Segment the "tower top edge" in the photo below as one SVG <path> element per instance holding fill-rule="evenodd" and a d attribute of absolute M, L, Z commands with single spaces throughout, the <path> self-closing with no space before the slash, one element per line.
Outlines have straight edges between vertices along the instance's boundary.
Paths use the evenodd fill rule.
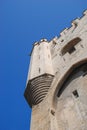
<path fill-rule="evenodd" d="M 68 29 L 67 27 L 62 30 L 59 35 L 60 36 L 56 36 L 49 41 L 45 38 L 43 38 L 39 41 L 33 43 L 33 45 L 30 55 L 31 56 L 33 50 L 36 45 L 40 45 L 40 44 L 45 42 L 48 43 L 53 42 L 51 41 L 56 41 L 56 40 L 61 38 L 62 36 L 66 35 L 71 28 L 79 25 L 80 21 L 86 16 L 87 16 L 87 8 L 85 11 L 84 9 L 82 16 L 75 19 L 71 21 L 71 25 Z"/>
<path fill-rule="evenodd" d="M 50 42 L 46 39 L 44 38 L 39 41 L 33 43 L 32 45 L 34 46 L 39 45 L 43 42 Z"/>
<path fill-rule="evenodd" d="M 33 43 L 32 45 L 33 45 L 32 49 L 30 53 L 30 57 L 31 55 L 33 50 L 36 45 L 40 45 L 43 41 L 43 43 L 49 43 L 49 42 L 46 38 L 42 38 L 41 40 Z"/>
<path fill-rule="evenodd" d="M 78 17 L 72 20 L 71 23 L 70 27 L 66 27 L 60 32 L 59 36 L 56 36 L 56 39 L 60 39 L 62 36 L 66 35 L 71 28 L 74 27 L 78 26 L 80 22 L 83 18 L 87 16 L 87 9 L 85 10 L 84 10 L 81 17 Z M 50 40 L 50 42 L 54 40 L 55 40 L 55 36 L 54 38 Z"/>

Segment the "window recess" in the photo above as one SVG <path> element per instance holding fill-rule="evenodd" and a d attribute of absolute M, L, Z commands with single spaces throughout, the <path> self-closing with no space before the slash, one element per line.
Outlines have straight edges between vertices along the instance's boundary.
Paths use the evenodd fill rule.
<path fill-rule="evenodd" d="M 75 50 L 75 45 L 79 43 L 81 40 L 78 36 L 77 38 L 75 38 L 73 39 L 64 46 L 61 51 L 62 55 L 63 55 L 68 52 L 70 54 L 72 54 L 76 49 Z"/>

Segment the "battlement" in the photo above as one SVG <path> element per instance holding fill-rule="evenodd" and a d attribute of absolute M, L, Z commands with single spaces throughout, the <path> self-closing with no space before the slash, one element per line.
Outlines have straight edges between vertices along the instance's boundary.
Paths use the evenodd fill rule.
<path fill-rule="evenodd" d="M 79 24 L 83 22 L 84 24 L 84 21 L 87 22 L 85 21 L 87 17 L 87 11 L 86 9 L 83 13 L 83 16 L 79 18 L 74 19 L 71 23 L 71 27 L 70 28 L 66 28 L 63 30 L 62 31 L 61 33 L 60 31 L 60 37 L 57 37 L 57 39 L 61 39 L 65 36 L 66 36 L 71 32 L 75 30 L 75 28 L 79 26 Z M 55 39 L 53 38 L 50 42 Z"/>
<path fill-rule="evenodd" d="M 51 41 L 47 41 L 47 39 L 42 39 L 38 42 L 34 43 L 32 51 L 31 56 L 30 66 L 28 75 L 26 87 L 24 95 L 28 103 L 32 109 L 32 113 L 31 130 L 66 130 L 64 129 L 75 130 L 73 129 L 80 130 L 87 129 L 87 10 L 86 10 L 81 18 L 78 18 L 72 21 L 71 26 L 70 28 L 66 28 L 61 32 L 59 37 L 54 37 Z"/>
<path fill-rule="evenodd" d="M 70 28 L 66 28 L 60 33 L 60 37 L 53 38 L 49 43 L 50 44 L 50 48 L 52 53 L 51 52 L 53 58 L 56 52 L 57 54 L 57 56 L 60 49 L 60 54 L 59 55 L 61 55 L 61 51 L 62 53 L 66 45 L 67 46 L 69 51 L 70 45 L 70 44 L 74 44 L 74 46 L 77 46 L 73 43 L 70 42 L 72 41 L 76 43 L 76 42 L 74 39 L 79 39 L 81 40 L 78 42 L 77 43 L 79 43 L 80 42 L 81 44 L 86 44 L 82 42 L 82 43 L 80 41 L 82 40 L 84 39 L 84 36 L 87 31 L 87 10 L 83 12 L 84 15 L 80 18 L 78 18 L 72 21 L 71 26 Z M 80 46 L 84 46 L 86 45 L 82 45 Z M 54 44 L 55 43 L 57 44 Z"/>
<path fill-rule="evenodd" d="M 84 22 L 85 18 L 86 16 L 87 18 L 87 11 L 86 9 L 83 13 L 83 16 L 79 18 L 74 19 L 71 23 L 71 27 L 70 28 L 66 28 L 61 32 L 60 33 L 60 37 L 65 34 L 65 35 L 70 31 L 68 30 L 72 30 L 73 26 L 74 27 L 80 26 L 78 25 L 82 22 Z"/>
<path fill-rule="evenodd" d="M 81 33 L 85 33 L 83 32 L 87 31 L 87 28 L 85 27 L 87 24 L 87 11 L 86 9 L 83 13 L 83 16 L 79 18 L 74 19 L 71 23 L 71 27 L 70 28 L 66 28 L 60 32 L 60 36 L 58 38 L 57 36 L 52 39 L 51 41 L 47 41 L 47 39 L 44 39 L 44 38 L 40 40 L 40 41 L 33 44 L 33 47 L 38 44 L 38 45 L 43 42 L 46 42 L 50 44 L 50 46 L 49 44 L 51 51 L 56 45 L 58 51 L 59 50 L 63 50 L 61 49 L 65 47 L 63 46 L 67 46 L 65 45 L 69 43 L 69 42 L 77 37 L 79 37 L 81 40 L 80 36 L 81 38 Z M 32 50 L 33 52 L 33 49 Z"/>
<path fill-rule="evenodd" d="M 68 67 L 69 67 L 68 70 L 72 65 L 77 63 L 82 60 L 87 58 L 87 42 L 86 44 L 87 38 L 87 10 L 83 13 L 84 15 L 80 18 L 78 18 L 72 21 L 71 26 L 70 28 L 66 28 L 60 33 L 60 37 L 54 37 L 51 41 L 47 41 L 47 39 L 42 39 L 38 42 L 36 42 L 33 44 L 33 48 L 31 54 L 31 59 L 29 73 L 28 72 L 27 86 L 25 92 L 25 96 L 30 106 L 39 104 L 44 99 L 47 94 L 53 80 L 57 75 L 60 76 L 65 73 L 63 72 L 68 69 L 67 68 Z"/>

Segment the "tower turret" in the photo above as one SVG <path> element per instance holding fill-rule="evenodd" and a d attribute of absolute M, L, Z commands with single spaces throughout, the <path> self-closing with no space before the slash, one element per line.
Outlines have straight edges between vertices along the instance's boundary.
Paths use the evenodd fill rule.
<path fill-rule="evenodd" d="M 48 41 L 46 39 L 42 39 L 40 42 L 36 42 L 33 46 L 33 48 L 31 54 L 30 68 L 29 70 L 27 82 L 27 86 L 24 94 L 26 99 L 30 106 L 35 105 L 39 103 L 43 100 L 47 93 L 53 79 L 54 75 L 52 64 L 50 49 Z"/>

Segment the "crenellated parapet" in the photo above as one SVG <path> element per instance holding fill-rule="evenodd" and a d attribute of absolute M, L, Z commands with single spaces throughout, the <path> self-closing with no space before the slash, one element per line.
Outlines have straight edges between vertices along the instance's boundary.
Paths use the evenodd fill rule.
<path fill-rule="evenodd" d="M 78 56 L 82 54 L 80 53 L 84 53 L 84 50 L 87 46 L 86 42 L 84 41 L 87 41 L 87 35 L 86 37 L 87 33 L 87 10 L 82 14 L 84 15 L 80 18 L 77 18 L 72 21 L 71 26 L 70 28 L 66 28 L 60 33 L 60 37 L 57 37 L 53 39 L 49 42 L 50 46 L 51 53 L 52 57 L 52 61 L 55 74 L 56 73 L 58 68 L 62 68 L 60 66 L 60 64 L 64 64 L 61 66 L 65 66 L 64 63 L 65 65 L 67 61 L 68 62 L 75 58 L 75 55 L 79 55 Z M 57 44 L 54 44 L 55 43 Z"/>
<path fill-rule="evenodd" d="M 29 71 L 27 81 L 27 86 L 24 94 L 30 106 L 36 105 L 40 103 L 46 96 L 47 95 L 51 85 L 53 81 L 58 74 L 59 78 L 64 72 L 64 71 L 68 69 L 75 64 L 80 61 L 87 58 L 87 36 L 87 10 L 86 10 L 81 18 L 78 18 L 72 21 L 71 26 L 70 28 L 66 28 L 60 33 L 60 37 L 57 37 L 57 36 L 50 41 L 47 41 L 47 39 L 41 39 L 40 41 L 33 44 L 33 48 L 31 52 L 31 58 Z M 68 66 L 69 68 L 66 67 Z"/>
<path fill-rule="evenodd" d="M 32 109 L 31 130 L 76 130 L 86 130 L 87 128 L 87 10 L 86 10 L 81 18 L 78 18 L 72 21 L 71 26 L 70 28 L 66 28 L 61 32 L 59 37 L 54 37 L 51 41 L 47 41 L 47 39 L 42 39 L 38 42 L 34 42 L 32 50 L 31 53 L 31 57 L 29 70 L 28 75 L 25 92 L 24 95 L 28 103 Z"/>

